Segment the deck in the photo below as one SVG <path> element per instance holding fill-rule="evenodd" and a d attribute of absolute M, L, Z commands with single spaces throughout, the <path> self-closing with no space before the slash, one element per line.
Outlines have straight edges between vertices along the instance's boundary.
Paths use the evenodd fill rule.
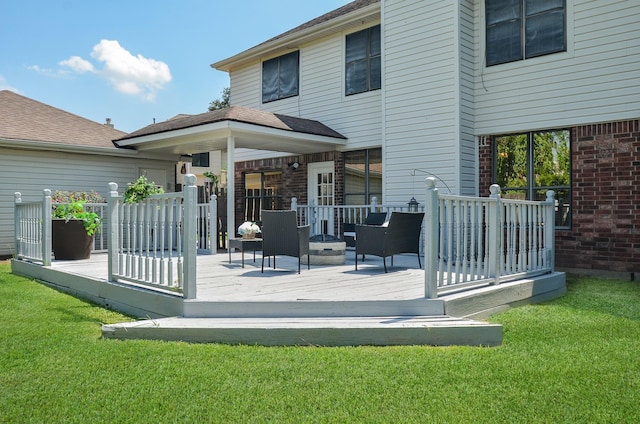
<path fill-rule="evenodd" d="M 381 258 L 370 256 L 354 270 L 354 251 L 347 250 L 345 265 L 302 267 L 301 273 L 297 274 L 297 258 L 277 257 L 277 269 L 269 268 L 265 260 L 265 272 L 261 273 L 261 254 L 257 251 L 255 263 L 252 252 L 246 252 L 242 268 L 240 251 L 231 254 L 231 264 L 227 252 L 197 256 L 197 299 L 185 300 L 169 291 L 161 293 L 142 287 L 135 287 L 107 281 L 107 255 L 94 253 L 90 259 L 79 261 L 54 261 L 49 268 L 18 261 L 13 262 L 14 272 L 39 279 L 61 290 L 148 320 L 104 326 L 103 336 L 118 338 L 145 338 L 207 342 L 275 344 L 356 345 L 424 344 L 435 345 L 500 345 L 502 338 L 501 326 L 476 320 L 513 305 L 546 300 L 562 295 L 565 290 L 564 275 L 559 273 L 497 286 L 487 286 L 435 299 L 424 299 L 424 271 L 418 268 L 416 255 L 397 255 L 385 275 Z"/>

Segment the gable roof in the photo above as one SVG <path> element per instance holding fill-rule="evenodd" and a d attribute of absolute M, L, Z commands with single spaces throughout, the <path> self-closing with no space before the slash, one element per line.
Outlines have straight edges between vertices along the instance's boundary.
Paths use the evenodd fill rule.
<path fill-rule="evenodd" d="M 261 110 L 238 106 L 230 107 L 195 115 L 180 115 L 169 120 L 153 124 L 126 135 L 115 141 L 116 142 L 149 135 L 162 133 L 226 121 L 229 121 L 294 132 L 343 139 L 347 138 L 318 121 L 294 117 Z"/>
<path fill-rule="evenodd" d="M 6 90 L 1 90 L 0 95 L 0 139 L 10 140 L 21 143 L 27 144 L 31 141 L 44 143 L 59 144 L 82 147 L 117 149 L 112 140 L 123 137 L 126 133 L 107 126 Z"/>
<path fill-rule="evenodd" d="M 380 0 L 355 0 L 348 4 L 311 20 L 231 57 L 211 64 L 212 68 L 228 72 L 234 67 L 240 66 L 262 55 L 273 54 L 282 51 L 289 51 L 296 48 L 300 45 L 315 39 L 321 38 L 330 34 L 346 30 L 354 26 L 379 19 L 380 15 Z"/>

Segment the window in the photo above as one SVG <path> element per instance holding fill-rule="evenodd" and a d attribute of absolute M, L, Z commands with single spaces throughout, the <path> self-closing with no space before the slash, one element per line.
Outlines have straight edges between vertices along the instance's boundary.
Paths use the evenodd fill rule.
<path fill-rule="evenodd" d="M 244 221 L 261 222 L 261 210 L 278 210 L 282 209 L 282 172 L 277 171 L 269 172 L 248 173 L 244 175 L 244 189 L 245 193 L 243 217 Z"/>
<path fill-rule="evenodd" d="M 565 0 L 486 0 L 486 57 L 487 66 L 530 58 L 562 51 L 566 51 Z"/>
<path fill-rule="evenodd" d="M 265 103 L 298 95 L 299 79 L 299 50 L 270 60 L 264 61 L 262 65 L 262 102 Z"/>
<path fill-rule="evenodd" d="M 192 157 L 192 166 L 197 167 L 209 167 L 210 165 L 210 157 L 209 152 L 205 152 L 203 153 L 193 154 Z"/>
<path fill-rule="evenodd" d="M 570 158 L 570 132 L 566 130 L 552 130 L 537 132 L 500 136 L 494 137 L 494 181 L 502 187 L 502 197 L 508 198 L 542 200 L 546 199 L 546 190 L 554 190 L 556 194 L 556 228 L 567 228 L 570 224 L 571 209 Z"/>
<path fill-rule="evenodd" d="M 346 95 L 350 95 L 378 89 L 381 89 L 381 56 L 380 25 L 372 27 L 346 36 Z"/>
<path fill-rule="evenodd" d="M 382 155 L 380 147 L 375 149 L 363 150 L 348 152 L 344 152 L 344 205 L 357 205 L 370 204 L 373 197 L 377 197 L 379 203 L 382 203 Z"/>

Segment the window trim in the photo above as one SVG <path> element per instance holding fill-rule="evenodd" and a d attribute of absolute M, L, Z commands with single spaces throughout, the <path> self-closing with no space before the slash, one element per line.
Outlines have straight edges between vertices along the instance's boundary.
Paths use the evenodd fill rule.
<path fill-rule="evenodd" d="M 562 8 L 551 9 L 557 11 L 561 10 L 563 14 L 563 47 L 560 49 L 528 56 L 526 46 L 526 20 L 532 18 L 540 14 L 526 16 L 526 0 L 517 0 L 520 4 L 520 39 L 520 57 L 516 59 L 501 60 L 489 63 L 489 59 L 490 44 L 488 39 L 489 33 L 487 8 L 488 4 L 491 0 L 484 0 L 484 6 L 483 10 L 484 24 L 483 26 L 484 34 L 483 40 L 484 44 L 484 58 L 485 66 L 488 67 L 538 58 L 553 54 L 566 53 L 570 53 L 572 43 L 573 21 L 567 18 L 573 14 L 573 5 L 571 0 L 562 0 L 563 4 Z M 552 13 L 548 11 L 545 13 Z"/>
<path fill-rule="evenodd" d="M 344 42 L 344 53 L 343 57 L 344 63 L 343 67 L 344 73 L 343 84 L 344 82 L 344 96 L 350 96 L 365 93 L 382 89 L 382 43 L 382 28 L 380 23 L 357 31 L 349 33 L 343 38 Z M 367 31 L 367 52 L 365 60 L 367 61 L 366 89 L 359 91 L 348 92 L 349 85 L 347 80 L 349 73 L 348 68 L 350 64 L 356 61 L 347 62 L 348 38 L 362 33 Z M 378 87 L 371 88 L 371 60 L 377 58 L 380 62 L 380 79 Z M 378 47 L 380 54 L 372 56 L 370 53 L 371 41 L 371 30 L 377 27 L 380 34 L 378 38 L 380 43 Z"/>
<path fill-rule="evenodd" d="M 281 55 L 261 62 L 261 100 L 263 104 L 292 97 L 298 96 L 300 91 L 300 50 L 296 50 L 296 51 Z M 280 81 L 280 73 L 281 63 L 283 59 L 296 54 L 296 64 L 295 81 L 296 79 L 295 93 L 289 94 L 280 94 L 280 84 L 278 81 L 278 86 L 276 98 L 265 100 L 264 70 L 266 64 L 277 62 L 278 71 L 277 72 L 277 80 Z"/>
<path fill-rule="evenodd" d="M 554 190 L 557 202 L 557 193 L 558 189 L 568 190 L 569 215 L 565 225 L 555 225 L 555 230 L 569 230 L 572 226 L 573 206 L 572 202 L 573 194 L 572 142 L 573 136 L 571 128 L 556 128 L 549 129 L 530 131 L 523 131 L 512 133 L 504 133 L 491 136 L 492 160 L 491 170 L 493 183 L 498 183 L 497 178 L 498 167 L 497 163 L 498 147 L 496 139 L 502 137 L 526 135 L 527 139 L 527 150 L 526 154 L 527 160 L 527 182 L 526 187 L 506 187 L 500 186 L 501 191 L 515 190 L 524 191 L 528 200 L 535 198 L 535 193 L 540 190 Z M 568 132 L 568 139 L 569 143 L 568 150 L 569 159 L 568 167 L 569 181 L 567 186 L 534 186 L 535 178 L 529 177 L 534 175 L 535 171 L 534 156 L 534 135 L 539 133 L 560 132 Z"/>
<path fill-rule="evenodd" d="M 192 154 L 192 167 L 194 167 L 209 168 L 211 163 L 210 158 L 210 152 L 200 152 L 202 153 L 198 153 Z M 206 154 L 206 165 L 201 164 L 203 160 L 198 160 L 197 165 L 196 162 L 196 156 L 201 157 L 205 157 Z"/>

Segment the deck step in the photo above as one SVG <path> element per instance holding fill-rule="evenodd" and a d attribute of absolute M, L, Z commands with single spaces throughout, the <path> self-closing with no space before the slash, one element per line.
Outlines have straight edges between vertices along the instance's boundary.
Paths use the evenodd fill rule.
<path fill-rule="evenodd" d="M 321 346 L 394 345 L 421 345 L 444 346 L 460 345 L 473 346 L 499 346 L 502 341 L 502 325 L 467 319 L 463 319 L 446 316 L 395 316 L 386 317 L 268 318 L 195 318 L 173 317 L 115 324 L 103 325 L 102 330 L 103 337 L 118 339 L 145 339 L 210 343 L 240 344 L 274 346 L 316 345 Z"/>

